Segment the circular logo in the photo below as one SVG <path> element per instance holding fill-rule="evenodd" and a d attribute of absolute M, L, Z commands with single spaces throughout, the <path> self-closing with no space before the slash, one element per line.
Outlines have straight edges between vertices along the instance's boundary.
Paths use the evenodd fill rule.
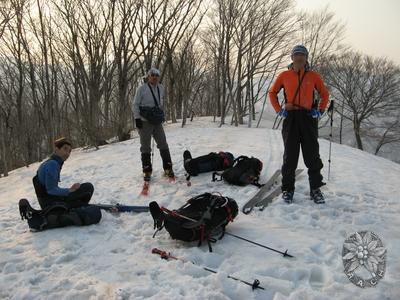
<path fill-rule="evenodd" d="M 383 246 L 383 244 L 379 237 L 374 233 L 369 231 L 362 231 L 360 232 L 356 232 L 348 237 L 345 241 L 343 246 L 342 255 L 345 273 L 351 282 L 362 288 L 376 286 L 379 281 L 384 275 L 386 267 L 386 250 Z"/>

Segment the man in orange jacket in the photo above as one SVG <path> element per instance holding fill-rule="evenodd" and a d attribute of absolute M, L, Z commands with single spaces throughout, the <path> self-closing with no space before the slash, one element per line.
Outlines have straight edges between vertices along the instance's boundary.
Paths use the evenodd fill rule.
<path fill-rule="evenodd" d="M 269 95 L 272 106 L 279 115 L 284 118 L 282 131 L 282 135 L 284 144 L 284 150 L 282 170 L 282 197 L 285 202 L 292 204 L 295 186 L 295 171 L 297 167 L 299 154 L 301 145 L 304 162 L 308 169 L 311 199 L 316 203 L 325 203 L 324 197 L 320 189 L 325 183 L 322 182 L 321 170 L 323 166 L 319 153 L 318 134 L 318 120 L 324 112 L 327 106 L 329 98 L 329 93 L 318 73 L 309 69 L 308 60 L 308 51 L 303 45 L 298 45 L 293 48 L 291 56 L 292 62 L 288 70 L 280 73 L 269 91 Z M 283 107 L 280 106 L 277 95 L 282 88 L 284 89 L 285 103 Z M 321 98 L 320 104 L 314 102 L 314 90 L 317 90 Z"/>

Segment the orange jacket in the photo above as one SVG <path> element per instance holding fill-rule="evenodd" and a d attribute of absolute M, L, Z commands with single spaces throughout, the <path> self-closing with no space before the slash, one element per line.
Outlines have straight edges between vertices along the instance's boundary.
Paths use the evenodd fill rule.
<path fill-rule="evenodd" d="M 282 88 L 284 88 L 286 103 L 292 104 L 296 107 L 311 110 L 313 102 L 313 92 L 315 88 L 317 90 L 321 98 L 318 109 L 321 110 L 325 110 L 327 106 L 329 98 L 329 93 L 320 76 L 316 71 L 307 70 L 296 98 L 294 99 L 295 94 L 300 81 L 304 73 L 304 69 L 297 72 L 292 69 L 280 73 L 269 91 L 269 97 L 272 105 L 277 113 L 281 110 L 277 95 Z"/>

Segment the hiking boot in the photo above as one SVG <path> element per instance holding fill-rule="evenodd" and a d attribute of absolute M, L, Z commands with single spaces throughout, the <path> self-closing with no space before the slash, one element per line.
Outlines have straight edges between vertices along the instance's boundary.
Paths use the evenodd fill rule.
<path fill-rule="evenodd" d="M 144 171 L 143 174 L 144 181 L 148 181 L 147 182 L 151 180 L 151 178 L 152 172 L 150 171 Z"/>
<path fill-rule="evenodd" d="M 21 199 L 19 202 L 19 210 L 21 217 L 22 220 L 26 219 L 28 223 L 28 225 L 31 231 L 39 231 L 43 230 L 47 223 L 46 219 L 42 216 L 41 210 L 37 210 L 33 209 L 27 199 Z"/>
<path fill-rule="evenodd" d="M 165 169 L 164 172 L 164 176 L 170 178 L 175 178 L 174 172 L 173 172 L 172 168 L 170 169 Z"/>
<path fill-rule="evenodd" d="M 321 188 L 311 189 L 310 194 L 311 200 L 312 200 L 317 204 L 321 204 L 325 203 L 324 195 L 323 194 L 320 189 Z"/>
<path fill-rule="evenodd" d="M 292 191 L 283 191 L 282 194 L 282 198 L 286 203 L 291 204 L 293 202 L 293 198 L 294 192 Z"/>

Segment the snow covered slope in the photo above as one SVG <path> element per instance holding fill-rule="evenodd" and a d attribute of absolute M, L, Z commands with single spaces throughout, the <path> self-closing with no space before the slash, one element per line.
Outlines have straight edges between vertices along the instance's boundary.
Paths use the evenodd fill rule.
<path fill-rule="evenodd" d="M 213 246 L 213 253 L 208 253 L 208 248 L 172 240 L 164 229 L 153 239 L 153 222 L 150 214 L 123 214 L 116 216 L 104 212 L 101 223 L 87 227 L 72 227 L 33 233 L 29 231 L 26 221 L 21 221 L 18 212 L 18 200 L 25 197 L 38 209 L 31 182 L 39 164 L 13 171 L 8 178 L 0 178 L 0 299 L 264 299 L 398 299 L 400 294 L 400 217 L 400 165 L 349 147 L 333 144 L 331 178 L 323 190 L 327 201 L 326 205 L 317 205 L 309 200 L 307 176 L 303 177 L 296 185 L 295 204 L 288 205 L 277 199 L 264 212 L 254 211 L 249 215 L 241 214 L 227 229 L 231 232 L 284 251 L 288 249 L 296 258 L 288 259 L 261 248 L 227 236 Z M 138 137 L 126 142 L 104 146 L 99 151 L 75 149 L 63 168 L 60 186 L 69 186 L 75 182 L 91 181 L 96 188 L 92 202 L 145 205 L 154 200 L 169 208 L 177 208 L 191 197 L 204 192 L 219 192 L 236 200 L 240 207 L 258 191 L 254 186 L 242 187 L 230 186 L 222 182 L 212 183 L 210 173 L 192 178 L 192 187 L 184 185 L 182 153 L 187 148 L 196 156 L 222 150 L 233 152 L 235 156 L 243 154 L 260 158 L 264 163 L 261 182 L 265 181 L 281 164 L 283 146 L 280 132 L 265 129 L 221 127 L 206 118 L 190 123 L 183 129 L 178 125 L 167 125 L 166 130 L 178 179 L 177 184 L 170 184 L 161 175 L 161 161 L 157 150 L 154 159 L 154 177 L 149 197 L 139 197 L 141 182 L 139 143 Z M 387 250 L 387 268 L 385 276 L 375 288 L 361 289 L 353 285 L 344 274 L 341 253 L 344 240 L 352 233 L 361 230 L 371 230 L 381 238 Z M 218 274 L 211 274 L 189 263 L 162 260 L 150 252 L 155 247 L 170 251 L 175 255 L 218 270 Z M 227 273 L 251 282 L 257 277 L 266 290 L 253 292 L 250 287 L 226 278 Z M 326 180 L 329 142 L 320 140 L 321 154 L 325 167 L 323 171 Z M 305 167 L 300 157 L 299 167 Z"/>

